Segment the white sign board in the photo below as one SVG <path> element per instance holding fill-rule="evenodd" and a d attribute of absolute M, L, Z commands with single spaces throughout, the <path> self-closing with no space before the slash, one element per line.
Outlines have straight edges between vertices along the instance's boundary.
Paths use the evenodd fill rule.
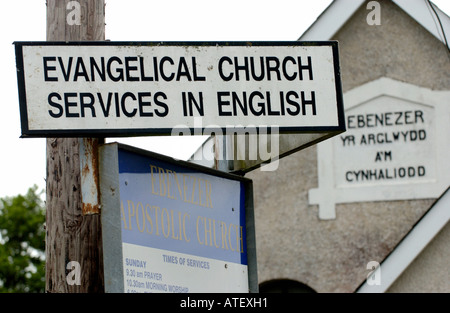
<path fill-rule="evenodd" d="M 249 126 L 262 127 L 277 126 L 280 132 L 341 132 L 345 130 L 342 106 L 342 95 L 339 71 L 337 42 L 297 42 L 179 43 L 136 42 L 132 43 L 110 42 L 15 42 L 22 126 L 22 136 L 127 136 L 153 134 L 178 134 L 176 130 L 200 135 L 206 129 L 212 130 L 241 129 Z"/>
<path fill-rule="evenodd" d="M 447 189 L 450 183 L 450 163 L 448 159 L 450 152 L 450 91 L 435 91 L 386 78 L 381 78 L 349 91 L 345 94 L 347 131 L 326 142 L 318 144 L 318 162 L 319 188 L 309 190 L 310 204 L 319 204 L 319 217 L 326 219 L 336 218 L 335 204 L 339 203 L 437 198 Z"/>
<path fill-rule="evenodd" d="M 336 141 L 335 158 L 334 162 L 340 165 L 335 167 L 336 187 L 344 187 L 367 186 L 377 184 L 388 184 L 395 185 L 408 183 L 433 181 L 436 176 L 436 164 L 434 158 L 430 154 L 436 150 L 435 130 L 433 126 L 434 116 L 434 111 L 432 107 L 402 100 L 388 96 L 381 96 L 366 103 L 358 106 L 347 111 L 347 132 L 339 136 L 340 143 Z M 345 162 L 350 158 L 352 162 Z"/>

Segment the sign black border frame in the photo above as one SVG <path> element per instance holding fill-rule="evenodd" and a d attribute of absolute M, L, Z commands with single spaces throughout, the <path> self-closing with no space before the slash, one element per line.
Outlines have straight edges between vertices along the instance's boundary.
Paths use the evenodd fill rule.
<path fill-rule="evenodd" d="M 341 75 L 340 70 L 338 41 L 207 41 L 203 42 L 195 41 L 189 41 L 185 42 L 179 41 L 135 41 L 131 42 L 127 41 L 14 41 L 15 49 L 19 100 L 22 138 L 33 137 L 116 137 L 155 136 L 171 135 L 173 128 L 133 128 L 129 129 L 125 128 L 105 129 L 68 129 L 56 130 L 52 129 L 42 130 L 30 130 L 28 120 L 25 83 L 26 85 L 26 80 L 24 71 L 23 46 L 331 46 L 333 57 L 335 80 L 335 85 L 338 119 L 338 126 L 312 126 L 290 127 L 279 127 L 279 134 L 318 133 L 332 133 L 335 135 L 346 131 Z M 191 134 L 199 133 L 199 129 L 194 128 L 190 128 Z M 226 134 L 226 128 L 220 128 L 216 130 Z M 214 132 L 214 129 L 207 128 L 208 132 Z M 201 134 L 206 129 L 201 128 Z M 233 130 L 239 131 L 239 128 L 233 128 Z M 259 132 L 259 128 L 255 127 Z"/>

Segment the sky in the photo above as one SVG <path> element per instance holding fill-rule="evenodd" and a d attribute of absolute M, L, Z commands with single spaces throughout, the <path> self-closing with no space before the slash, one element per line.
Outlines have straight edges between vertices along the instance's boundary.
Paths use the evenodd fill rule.
<path fill-rule="evenodd" d="M 296 41 L 332 1 L 328 0 L 316 0 L 312 1 L 300 0 L 228 0 L 224 1 L 214 0 L 106 0 L 106 39 L 113 41 Z M 39 190 L 45 190 L 46 164 L 46 138 L 20 138 L 21 133 L 16 66 L 13 41 L 46 41 L 46 0 L 17 0 L 6 2 L 1 9 L 0 60 L 1 80 L 0 129 L 1 142 L 0 153 L 0 198 L 26 193 L 29 188 L 36 184 Z M 206 138 L 199 135 L 191 138 L 168 137 L 111 138 L 106 141 L 118 141 L 180 159 L 188 159 Z M 450 0 L 433 0 L 435 4 L 449 15 L 450 11 Z"/>

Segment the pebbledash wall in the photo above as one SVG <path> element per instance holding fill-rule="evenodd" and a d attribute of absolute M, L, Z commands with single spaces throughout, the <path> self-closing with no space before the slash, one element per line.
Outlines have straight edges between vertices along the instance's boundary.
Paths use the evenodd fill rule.
<path fill-rule="evenodd" d="M 368 2 L 362 3 L 329 39 L 339 41 L 340 59 L 348 131 L 330 140 L 297 152 L 280 160 L 278 170 L 271 172 L 255 170 L 245 175 L 254 182 L 254 204 L 255 210 L 258 277 L 262 290 L 282 290 L 283 282 L 292 281 L 303 284 L 317 292 L 355 292 L 366 279 L 373 261 L 381 263 L 416 225 L 450 184 L 448 158 L 450 154 L 449 128 L 450 86 L 450 54 L 445 45 L 393 1 L 372 1 L 379 5 L 378 20 L 368 21 L 368 15 L 378 8 L 368 6 Z M 449 262 L 450 254 L 450 226 L 448 222 L 439 233 L 391 285 L 387 292 L 450 292 Z M 332 19 L 330 9 L 346 10 L 344 1 L 337 0 L 321 15 L 316 23 Z M 403 124 L 395 125 L 394 118 L 399 117 Z M 366 178 L 362 179 L 363 171 L 369 171 Z M 418 5 L 419 1 L 410 1 L 411 6 Z M 379 279 L 383 280 L 383 264 Z"/>

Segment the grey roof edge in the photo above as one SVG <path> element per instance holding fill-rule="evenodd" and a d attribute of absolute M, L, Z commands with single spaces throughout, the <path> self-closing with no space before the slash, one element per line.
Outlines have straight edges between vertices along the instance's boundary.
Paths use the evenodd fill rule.
<path fill-rule="evenodd" d="M 356 11 L 364 2 L 364 0 L 334 0 L 319 16 L 313 24 L 302 34 L 298 40 L 304 41 L 323 40 L 330 40 Z M 434 36 L 448 47 L 448 42 L 450 39 L 450 17 L 432 2 L 427 0 L 391 0 L 406 13 Z"/>
<path fill-rule="evenodd" d="M 381 263 L 377 269 L 371 272 L 366 280 L 362 282 L 355 292 L 360 293 L 382 293 L 387 291 L 390 287 L 404 271 L 435 237 L 447 224 L 450 220 L 450 185 L 427 211 L 386 257 Z M 377 270 L 380 279 L 379 284 L 368 284 L 370 275 L 377 275 Z"/>

